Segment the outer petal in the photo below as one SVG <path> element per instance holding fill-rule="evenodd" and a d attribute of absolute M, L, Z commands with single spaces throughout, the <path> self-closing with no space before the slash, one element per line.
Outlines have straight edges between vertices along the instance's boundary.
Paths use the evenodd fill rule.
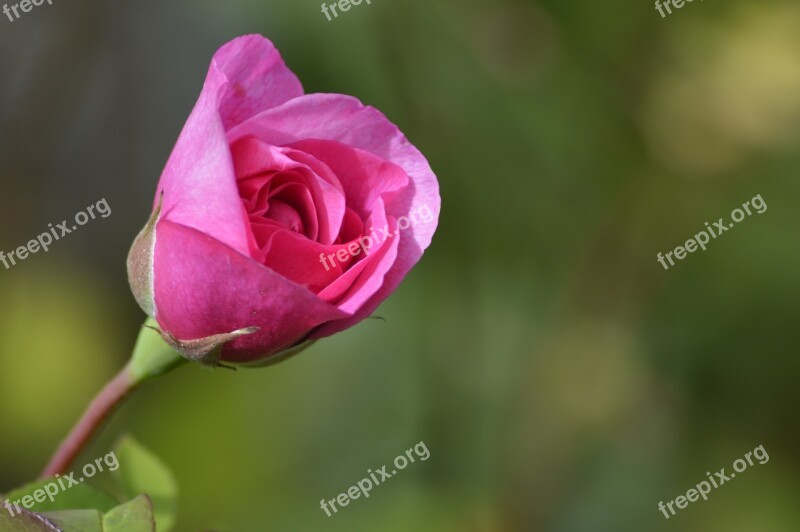
<path fill-rule="evenodd" d="M 225 129 L 258 112 L 302 94 L 302 88 L 296 77 L 289 71 L 271 42 L 261 36 L 251 35 L 238 38 L 226 44 L 215 54 L 199 99 L 186 123 L 161 177 L 158 190 L 164 192 L 163 218 L 196 229 L 243 253 L 248 254 L 247 218 L 239 197 Z"/>
<path fill-rule="evenodd" d="M 163 329 L 181 340 L 189 340 L 249 327 L 261 327 L 258 332 L 239 338 L 226 345 L 222 353 L 222 360 L 237 362 L 251 361 L 282 351 L 303 339 L 311 329 L 326 322 L 347 317 L 346 313 L 324 302 L 311 292 L 208 236 L 193 229 L 162 219 L 157 225 L 154 270 L 155 299 L 158 310 L 157 320 Z"/>
<path fill-rule="evenodd" d="M 222 46 L 213 57 L 211 68 L 224 76 L 227 82 L 220 95 L 219 108 L 224 126 L 228 129 L 248 119 L 258 113 L 299 96 L 303 95 L 303 88 L 298 78 L 286 65 L 272 42 L 260 35 L 245 35 L 237 38 Z"/>
<path fill-rule="evenodd" d="M 428 247 L 437 226 L 441 203 L 438 182 L 426 159 L 380 111 L 362 104 L 355 98 L 333 94 L 313 94 L 296 98 L 259 114 L 228 131 L 230 141 L 249 135 L 254 135 L 267 142 L 278 145 L 287 145 L 307 139 L 332 140 L 370 152 L 401 167 L 412 180 L 404 191 L 385 196 L 387 215 L 397 218 L 424 208 L 431 209 L 431 222 L 416 225 L 402 232 L 395 263 L 384 277 L 383 285 L 353 317 L 326 325 L 314 332 L 314 337 L 326 336 L 350 327 L 373 312 L 382 301 L 392 293 Z"/>

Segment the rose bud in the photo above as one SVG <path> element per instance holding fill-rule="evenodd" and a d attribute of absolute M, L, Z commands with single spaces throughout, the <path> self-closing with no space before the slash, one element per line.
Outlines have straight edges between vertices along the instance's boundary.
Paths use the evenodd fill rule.
<path fill-rule="evenodd" d="M 129 279 L 135 298 L 144 311 L 157 321 L 162 336 L 185 357 L 214 366 L 221 362 L 266 363 L 284 358 L 305 343 L 347 329 L 370 315 L 392 293 L 428 247 L 437 226 L 440 207 L 438 183 L 426 159 L 382 113 L 350 96 L 335 94 L 305 94 L 297 77 L 289 70 L 270 40 L 251 34 L 230 41 L 214 55 L 200 97 L 180 135 L 159 182 L 150 219 L 135 240 L 128 259 Z"/>

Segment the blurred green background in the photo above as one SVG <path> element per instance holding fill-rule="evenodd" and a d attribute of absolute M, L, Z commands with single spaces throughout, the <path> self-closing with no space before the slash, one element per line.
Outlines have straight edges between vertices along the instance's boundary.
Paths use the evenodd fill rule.
<path fill-rule="evenodd" d="M 384 111 L 428 157 L 441 182 L 443 210 L 439 231 L 424 259 L 378 313 L 387 321 L 369 320 L 272 369 L 231 372 L 186 368 L 148 386 L 125 406 L 84 459 L 103 457 L 119 434 L 128 430 L 170 464 L 181 487 L 179 530 L 262 531 L 540 531 L 555 532 L 680 531 L 775 532 L 800 530 L 800 466 L 798 416 L 800 256 L 800 5 L 791 1 L 693 2 L 662 20 L 650 1 L 372 0 L 328 23 L 317 0 L 138 1 L 55 0 L 12 22 L 0 18 L 0 249 L 8 251 L 104 197 L 113 212 L 0 274 L 0 492 L 32 479 L 89 400 L 126 360 L 143 317 L 128 291 L 124 263 L 128 247 L 147 217 L 158 177 L 201 88 L 210 57 L 218 46 L 239 34 L 259 32 L 273 40 L 309 92 L 346 92 Z M 421 440 L 432 454 L 329 518 L 318 506 Z M 666 272 L 655 259 L 759 193 L 769 210 L 746 220 Z M 762 443 L 771 457 L 666 521 L 657 508 Z"/>

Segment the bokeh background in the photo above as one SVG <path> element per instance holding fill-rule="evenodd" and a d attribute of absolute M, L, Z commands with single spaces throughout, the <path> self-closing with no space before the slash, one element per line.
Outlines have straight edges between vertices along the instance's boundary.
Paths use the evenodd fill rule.
<path fill-rule="evenodd" d="M 146 387 L 127 404 L 85 459 L 103 456 L 120 433 L 128 431 L 168 462 L 181 486 L 179 531 L 537 531 L 558 532 L 679 531 L 778 532 L 800 530 L 800 438 L 798 408 L 800 257 L 800 5 L 792 1 L 693 2 L 662 20 L 650 1 L 372 0 L 328 22 L 316 0 L 53 1 L 12 22 L 0 18 L 0 249 L 8 251 L 104 197 L 113 211 L 0 275 L 0 492 L 32 479 L 94 393 L 125 362 L 143 317 L 128 291 L 124 263 L 129 243 L 146 220 L 159 174 L 197 97 L 213 51 L 235 35 L 258 32 L 273 40 L 308 91 L 349 93 L 384 111 L 428 157 L 440 180 L 444 206 L 439 231 L 425 258 L 378 313 L 387 321 L 369 320 L 272 369 L 234 372 L 185 368 Z M 432 454 L 329 518 L 319 508 L 320 498 L 331 498 L 421 440 Z M 751 217 L 666 272 L 655 259 L 759 193 L 769 211 Z M 762 443 L 771 457 L 667 521 L 657 508 Z"/>

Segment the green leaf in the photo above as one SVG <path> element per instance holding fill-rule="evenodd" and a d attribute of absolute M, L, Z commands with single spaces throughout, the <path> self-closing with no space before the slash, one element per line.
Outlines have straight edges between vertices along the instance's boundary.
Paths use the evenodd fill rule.
<path fill-rule="evenodd" d="M 159 532 L 168 532 L 174 525 L 176 518 L 177 506 L 176 502 L 178 489 L 177 484 L 171 472 L 160 459 L 132 438 L 128 436 L 121 439 L 117 445 L 115 453 L 120 463 L 120 467 L 115 473 L 119 479 L 126 496 L 132 498 L 144 493 L 149 496 L 154 510 L 155 520 L 158 525 Z"/>
<path fill-rule="evenodd" d="M 60 510 L 87 509 L 93 509 L 105 512 L 117 506 L 119 502 L 108 494 L 84 482 L 70 486 L 69 481 L 62 479 L 53 479 L 39 480 L 17 489 L 5 496 L 12 503 L 28 496 L 33 497 L 39 489 L 38 498 L 44 502 L 35 501 L 30 509 L 39 512 L 48 512 Z M 58 492 L 51 497 L 46 494 L 48 485 L 50 484 L 49 493 Z M 62 483 L 66 489 L 61 488 Z"/>
<path fill-rule="evenodd" d="M 11 516 L 7 511 L 0 511 L 0 531 L 5 532 L 156 532 L 155 522 L 151 500 L 145 495 L 141 495 L 126 503 L 114 508 L 104 515 L 96 510 L 68 510 L 38 514 L 23 509 L 19 515 Z"/>
<path fill-rule="evenodd" d="M 42 515 L 58 526 L 59 530 L 63 532 L 103 532 L 102 519 L 102 513 L 96 510 L 63 510 L 65 511 L 49 512 Z"/>
<path fill-rule="evenodd" d="M 23 509 L 21 513 L 12 517 L 4 506 L 0 504 L 0 529 L 4 532 L 62 532 L 62 529 L 54 523 L 46 518 Z"/>
<path fill-rule="evenodd" d="M 140 495 L 134 499 L 112 510 L 105 515 L 103 519 L 103 532 L 156 532 L 156 524 L 153 512 L 153 508 L 151 500 L 145 495 Z"/>

